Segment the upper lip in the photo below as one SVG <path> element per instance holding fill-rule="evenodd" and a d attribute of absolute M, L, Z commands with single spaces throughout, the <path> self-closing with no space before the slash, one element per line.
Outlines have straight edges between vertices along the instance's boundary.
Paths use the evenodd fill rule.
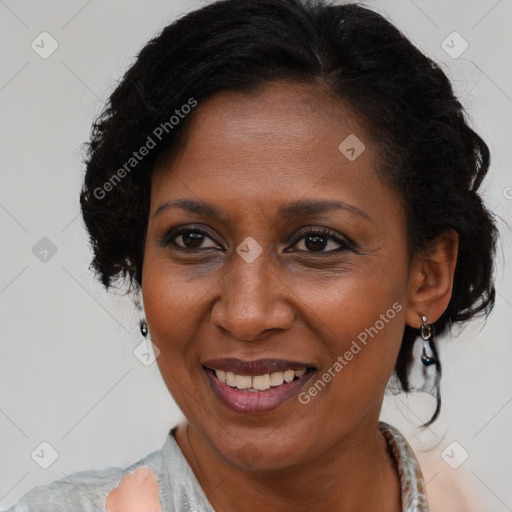
<path fill-rule="evenodd" d="M 212 370 L 222 370 L 228 372 L 232 372 L 239 375 L 246 375 L 253 376 L 269 374 L 276 372 L 283 372 L 290 369 L 297 370 L 307 369 L 313 366 L 310 364 L 296 361 L 280 359 L 274 359 L 268 358 L 250 361 L 233 358 L 220 358 L 204 361 L 202 365 Z"/>

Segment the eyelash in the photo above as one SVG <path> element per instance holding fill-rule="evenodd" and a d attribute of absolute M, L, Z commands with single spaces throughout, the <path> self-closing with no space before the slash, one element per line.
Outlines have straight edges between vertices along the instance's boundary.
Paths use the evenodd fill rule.
<path fill-rule="evenodd" d="M 208 237 L 221 246 L 223 244 L 217 239 L 216 235 L 205 229 L 186 227 L 172 229 L 166 233 L 158 243 L 162 247 L 167 247 L 172 244 L 174 249 L 181 250 L 188 252 L 193 251 L 204 251 L 212 248 L 188 248 L 176 244 L 174 240 L 184 234 L 196 233 Z M 330 254 L 348 250 L 353 250 L 353 245 L 351 241 L 341 237 L 334 232 L 327 228 L 318 228 L 302 233 L 291 246 L 297 245 L 300 241 L 308 236 L 320 236 L 341 245 L 339 248 L 327 251 L 313 251 L 299 250 L 298 252 L 314 254 Z"/>

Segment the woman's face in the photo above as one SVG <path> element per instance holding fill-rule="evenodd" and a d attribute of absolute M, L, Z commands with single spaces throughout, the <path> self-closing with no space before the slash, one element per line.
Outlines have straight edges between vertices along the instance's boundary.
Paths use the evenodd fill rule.
<path fill-rule="evenodd" d="M 161 351 L 157 361 L 165 383 L 187 419 L 220 456 L 237 465 L 265 469 L 304 463 L 327 451 L 337 442 L 375 428 L 385 388 L 393 370 L 404 328 L 409 292 L 405 214 L 396 193 L 379 178 L 377 146 L 351 112 L 314 86 L 274 83 L 253 96 L 235 92 L 221 92 L 199 106 L 193 114 L 185 145 L 171 158 L 159 160 L 152 182 L 151 203 L 144 257 L 142 293 L 151 340 Z"/>

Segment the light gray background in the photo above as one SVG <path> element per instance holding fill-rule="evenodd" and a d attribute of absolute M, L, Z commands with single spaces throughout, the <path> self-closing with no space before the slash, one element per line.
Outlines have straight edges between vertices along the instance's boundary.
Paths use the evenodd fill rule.
<path fill-rule="evenodd" d="M 132 353 L 141 340 L 138 328 L 139 317 L 128 298 L 104 292 L 88 270 L 90 255 L 77 203 L 83 171 L 81 144 L 88 139 L 90 127 L 106 99 L 143 44 L 178 15 L 206 3 L 197 1 L 0 0 L 0 116 L 1 120 L 0 255 L 0 509 L 13 504 L 27 489 L 81 470 L 127 465 L 161 446 L 168 431 L 182 416 L 166 390 L 155 363 L 145 367 Z M 442 392 L 444 401 L 441 419 L 428 431 L 416 428 L 427 416 L 433 401 L 424 395 L 388 397 L 382 418 L 401 428 L 418 451 L 426 449 L 444 465 L 441 452 L 455 440 L 470 455 L 457 472 L 466 471 L 474 488 L 485 494 L 490 504 L 486 512 L 512 510 L 512 406 L 510 324 L 512 313 L 512 276 L 505 270 L 511 254 L 511 232 L 506 223 L 512 218 L 511 127 L 512 105 L 511 0 L 460 1 L 394 0 L 366 2 L 398 25 L 413 42 L 442 65 L 452 80 L 476 127 L 492 149 L 493 164 L 483 192 L 488 205 L 500 218 L 502 240 L 499 251 L 496 308 L 486 324 L 474 322 L 453 339 L 443 340 L 441 350 L 445 371 Z M 58 457 L 48 469 L 40 468 L 30 454 L 45 440 L 58 452 Z M 58 43 L 58 48 L 47 60 L 40 57 L 30 46 L 46 30 Z M 469 43 L 469 48 L 455 60 L 440 45 L 455 30 Z M 50 238 L 58 252 L 44 263 L 31 250 L 42 237 Z M 435 485 L 435 474 L 427 485 Z"/>

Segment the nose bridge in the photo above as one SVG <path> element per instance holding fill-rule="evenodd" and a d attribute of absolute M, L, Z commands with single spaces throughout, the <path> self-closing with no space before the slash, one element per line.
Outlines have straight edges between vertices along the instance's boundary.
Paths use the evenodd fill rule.
<path fill-rule="evenodd" d="M 229 298 L 233 299 L 232 307 L 238 305 L 243 306 L 245 311 L 251 311 L 250 306 L 254 305 L 254 310 L 263 307 L 270 300 L 269 296 L 271 292 L 269 287 L 270 275 L 276 275 L 270 268 L 271 262 L 267 251 L 262 251 L 253 261 L 244 259 L 244 257 L 237 254 L 234 258 L 232 272 L 233 279 L 228 279 L 228 286 L 227 290 Z"/>
<path fill-rule="evenodd" d="M 225 275 L 222 285 L 222 295 L 219 301 L 215 304 L 212 319 L 216 324 L 231 332 L 234 336 L 241 340 L 250 340 L 256 337 L 263 331 L 274 328 L 287 328 L 294 317 L 281 292 L 282 287 L 278 285 L 278 279 L 272 257 L 268 250 L 264 250 L 254 259 L 246 256 L 253 248 L 243 253 L 243 242 L 239 247 L 230 264 L 229 272 Z"/>

